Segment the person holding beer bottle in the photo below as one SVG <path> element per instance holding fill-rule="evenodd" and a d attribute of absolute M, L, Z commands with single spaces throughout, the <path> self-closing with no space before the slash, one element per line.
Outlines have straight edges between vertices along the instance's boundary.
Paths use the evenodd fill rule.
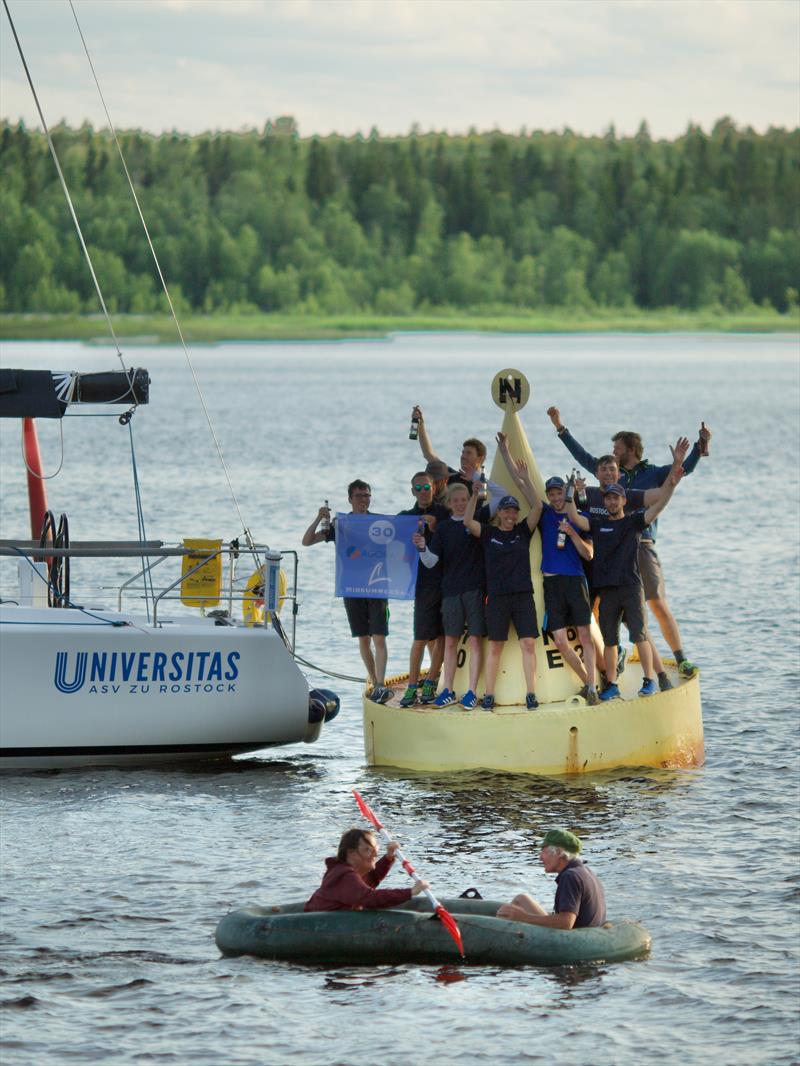
<path fill-rule="evenodd" d="M 386 639 L 388 632 L 388 600 L 363 597 L 344 597 L 343 601 L 352 635 L 359 643 L 359 652 L 367 672 L 367 679 L 371 687 L 369 698 L 377 703 L 386 703 L 392 696 L 391 690 L 384 686 L 388 653 Z M 323 542 L 334 542 L 336 538 L 336 522 L 331 520 L 331 514 L 326 502 L 303 535 L 302 544 L 308 546 Z M 348 487 L 348 496 L 352 514 L 368 514 L 371 497 L 370 485 L 357 478 Z"/>
<path fill-rule="evenodd" d="M 414 599 L 413 640 L 410 653 L 408 685 L 399 705 L 406 708 L 418 703 L 429 704 L 434 700 L 444 653 L 444 636 L 441 613 L 441 565 L 430 569 L 421 564 L 418 568 Z M 434 482 L 425 472 L 418 472 L 411 478 L 411 490 L 415 500 L 414 506 L 398 514 L 418 517 L 420 527 L 418 531 L 423 542 L 419 550 L 430 544 L 438 521 L 448 519 L 450 514 L 447 508 L 434 502 Z M 430 668 L 419 693 L 419 678 L 426 645 L 430 652 Z"/>

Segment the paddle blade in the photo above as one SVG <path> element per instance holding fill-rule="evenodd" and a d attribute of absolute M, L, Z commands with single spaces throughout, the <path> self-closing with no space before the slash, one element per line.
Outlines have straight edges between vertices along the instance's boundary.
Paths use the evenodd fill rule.
<path fill-rule="evenodd" d="M 383 829 L 383 825 L 363 799 L 357 790 L 353 789 L 352 791 L 360 810 L 364 817 L 379 830 Z"/>
<path fill-rule="evenodd" d="M 457 924 L 455 920 L 452 916 L 443 906 L 439 905 L 436 909 L 435 913 L 447 929 L 456 944 L 462 958 L 465 957 L 461 934 Z"/>

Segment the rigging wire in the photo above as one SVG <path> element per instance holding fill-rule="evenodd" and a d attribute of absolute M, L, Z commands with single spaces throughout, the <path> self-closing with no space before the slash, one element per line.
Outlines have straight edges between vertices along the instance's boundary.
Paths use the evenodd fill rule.
<path fill-rule="evenodd" d="M 227 482 L 230 493 L 249 547 L 255 547 L 251 533 L 245 522 L 219 442 L 207 407 L 169 291 L 123 153 L 114 124 L 109 113 L 77 14 L 72 0 L 68 0 L 100 98 L 128 183 L 156 268 L 200 402 Z"/>

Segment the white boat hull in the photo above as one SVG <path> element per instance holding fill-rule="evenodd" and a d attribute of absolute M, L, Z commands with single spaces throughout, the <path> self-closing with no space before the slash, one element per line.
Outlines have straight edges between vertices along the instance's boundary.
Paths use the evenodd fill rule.
<path fill-rule="evenodd" d="M 0 768 L 57 768 L 85 765 L 118 765 L 216 757 L 316 739 L 323 723 L 309 721 L 309 685 L 278 634 L 272 628 L 217 626 L 207 619 L 181 619 L 154 627 L 141 618 L 102 611 L 58 610 L 1 605 L 0 620 Z"/>

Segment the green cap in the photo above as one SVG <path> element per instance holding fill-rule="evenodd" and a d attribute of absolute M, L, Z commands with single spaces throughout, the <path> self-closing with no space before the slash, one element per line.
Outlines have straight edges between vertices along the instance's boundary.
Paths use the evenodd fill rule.
<path fill-rule="evenodd" d="M 579 838 L 569 831 L 562 829 L 555 829 L 547 832 L 542 841 L 542 847 L 551 846 L 561 848 L 566 851 L 571 853 L 578 854 L 581 852 L 582 844 Z"/>

